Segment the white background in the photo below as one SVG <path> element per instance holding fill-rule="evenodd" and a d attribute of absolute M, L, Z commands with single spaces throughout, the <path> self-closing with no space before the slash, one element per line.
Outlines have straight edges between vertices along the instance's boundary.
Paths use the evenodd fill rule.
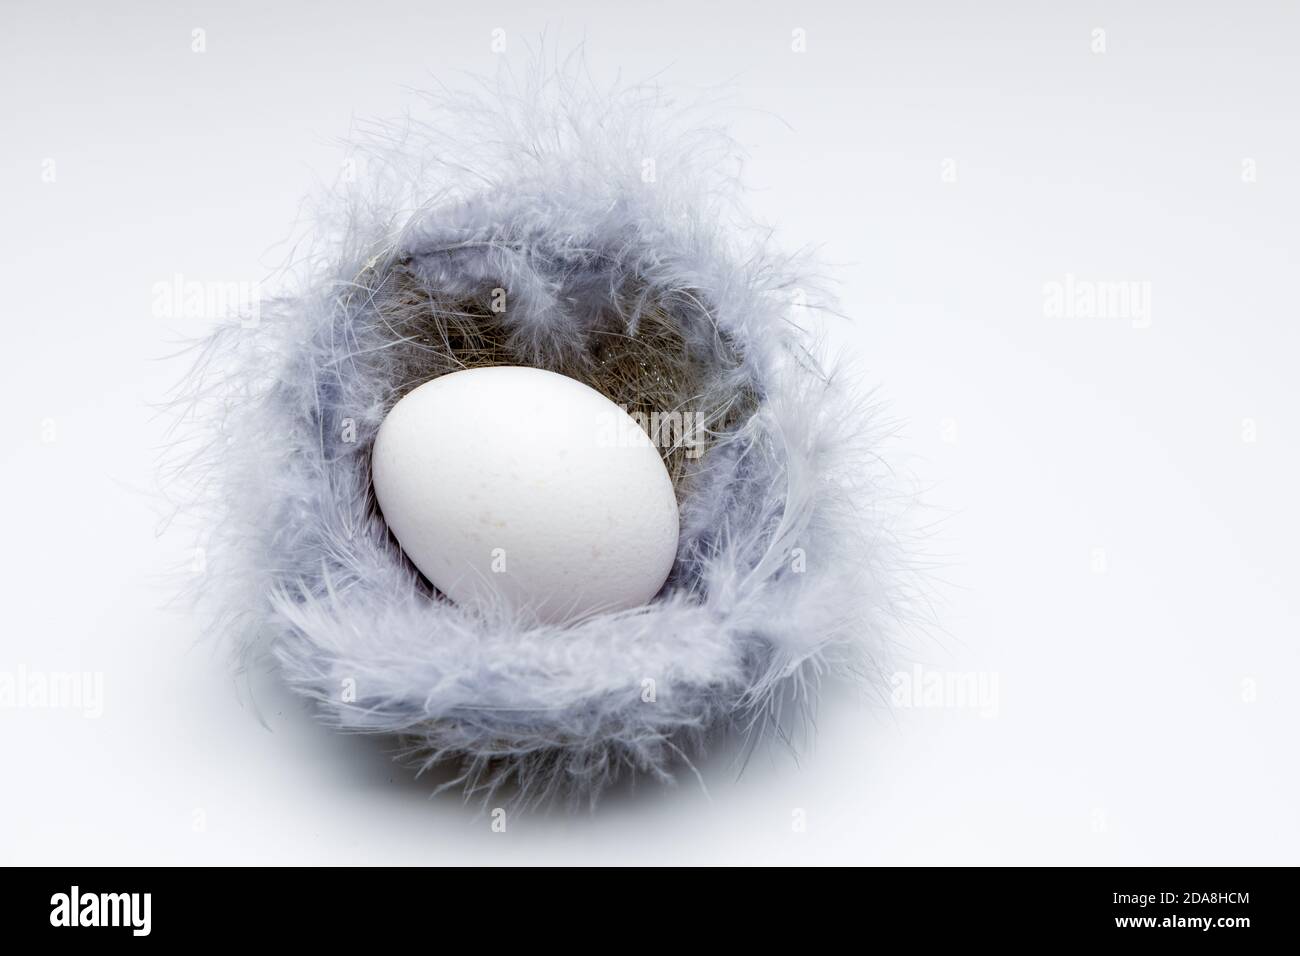
<path fill-rule="evenodd" d="M 534 13 L 526 3 L 6 3 L 0 21 L 0 267 L 3 271 L 4 542 L 0 672 L 102 671 L 103 717 L 68 710 L 0 707 L 0 861 L 8 863 L 449 862 L 1299 863 L 1297 452 L 1297 228 L 1299 17 L 1293 4 L 948 3 L 574 4 Z M 336 175 L 353 118 L 394 115 L 416 105 L 409 89 L 523 60 L 542 29 L 560 46 L 584 40 L 593 75 L 734 88 L 756 210 L 791 248 L 816 243 L 840 282 L 846 321 L 834 329 L 903 424 L 889 455 L 923 492 L 937 625 L 912 637 L 908 654 L 931 672 L 997 679 L 996 708 L 888 709 L 835 687 L 825 696 L 817 736 L 796 762 L 779 750 L 760 752 L 741 775 L 725 749 L 700 763 L 708 795 L 693 781 L 618 791 L 592 815 L 512 816 L 506 830 L 391 763 L 377 741 L 331 735 L 268 679 L 257 684 L 264 726 L 183 609 L 168 609 L 165 576 L 193 543 L 162 525 L 155 470 L 165 422 L 152 411 L 184 369 L 170 343 L 201 330 L 150 313 L 155 282 L 262 278 L 283 259 L 303 193 Z M 1150 283 L 1150 327 L 1119 317 L 1048 317 L 1043 286 L 1065 278 Z M 490 52 L 492 29 L 506 30 L 507 53 Z M 791 51 L 793 29 L 806 29 L 807 52 Z M 191 52 L 193 29 L 206 30 L 206 53 Z"/>

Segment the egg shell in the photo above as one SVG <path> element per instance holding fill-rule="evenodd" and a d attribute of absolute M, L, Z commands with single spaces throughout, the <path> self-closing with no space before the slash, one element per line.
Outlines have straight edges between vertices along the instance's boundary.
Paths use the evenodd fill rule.
<path fill-rule="evenodd" d="M 593 613 L 631 608 L 645 604 L 660 590 L 674 562 L 680 522 L 673 485 L 658 450 L 636 421 L 598 392 L 573 378 L 532 367 L 499 366 L 458 371 L 424 383 L 400 399 L 381 424 L 372 453 L 372 481 L 383 517 L 407 556 L 435 587 L 456 603 L 500 601 L 526 618 L 551 624 L 575 621 Z"/>

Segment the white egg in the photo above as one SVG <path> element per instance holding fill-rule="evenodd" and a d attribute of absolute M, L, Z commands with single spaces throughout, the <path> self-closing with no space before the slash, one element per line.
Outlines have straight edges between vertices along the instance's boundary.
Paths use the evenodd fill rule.
<path fill-rule="evenodd" d="M 503 366 L 453 372 L 417 387 L 397 403 L 380 426 L 372 456 L 373 485 L 383 517 L 407 556 L 433 585 L 455 602 L 499 601 L 544 623 L 565 623 L 593 613 L 642 606 L 660 590 L 673 563 L 680 529 L 674 489 L 657 448 L 632 418 L 597 391 L 573 379 L 536 368 Z"/>

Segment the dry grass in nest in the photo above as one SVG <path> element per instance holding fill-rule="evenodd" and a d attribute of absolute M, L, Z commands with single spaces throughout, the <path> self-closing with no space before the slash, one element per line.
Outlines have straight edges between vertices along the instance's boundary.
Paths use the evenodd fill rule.
<path fill-rule="evenodd" d="M 630 292 L 622 298 L 639 304 L 634 334 L 629 334 L 627 321 L 613 304 L 601 311 L 581 350 L 555 357 L 543 367 L 587 384 L 628 412 L 649 434 L 659 451 L 680 498 L 686 479 L 712 438 L 750 415 L 757 402 L 752 392 L 721 394 L 707 382 L 718 374 L 717 359 L 693 355 L 671 313 L 658 303 L 643 303 Z M 385 372 L 394 382 L 393 402 L 432 378 L 460 370 L 492 366 L 537 364 L 514 345 L 502 314 L 493 310 L 490 286 L 477 296 L 451 299 L 426 285 L 406 266 L 398 262 L 381 274 L 372 273 L 374 286 L 365 290 L 377 309 L 387 343 L 382 361 Z M 739 355 L 724 341 L 733 368 L 740 365 Z"/>

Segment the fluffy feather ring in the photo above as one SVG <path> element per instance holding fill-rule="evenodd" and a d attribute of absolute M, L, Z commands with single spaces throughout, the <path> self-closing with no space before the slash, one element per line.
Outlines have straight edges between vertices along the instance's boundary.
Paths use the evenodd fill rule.
<path fill-rule="evenodd" d="M 799 259 L 776 254 L 737 203 L 740 152 L 729 138 L 645 87 L 597 92 L 577 68 L 428 98 L 428 118 L 362 129 L 342 184 L 330 190 L 311 225 L 311 249 L 284 272 L 282 297 L 262 302 L 257 320 L 232 323 L 206 339 L 184 405 L 211 437 L 190 465 L 209 507 L 202 597 L 244 661 L 268 655 L 290 686 L 315 701 L 324 720 L 343 731 L 397 736 L 418 766 L 454 760 L 456 785 L 483 795 L 507 784 L 517 798 L 591 797 L 626 772 L 670 779 L 710 733 L 736 729 L 760 737 L 808 708 L 822 674 L 876 672 L 895 601 L 896 542 L 884 512 L 876 417 L 848 382 L 823 366 L 801 316 L 825 301 Z M 494 608 L 456 605 L 438 593 L 404 556 L 377 508 L 370 475 L 371 444 L 387 411 L 414 386 L 459 368 L 500 364 L 537 366 L 580 379 L 650 423 L 688 409 L 695 440 L 660 442 L 680 502 L 680 545 L 669 580 L 650 605 L 561 626 L 540 626 Z"/>

